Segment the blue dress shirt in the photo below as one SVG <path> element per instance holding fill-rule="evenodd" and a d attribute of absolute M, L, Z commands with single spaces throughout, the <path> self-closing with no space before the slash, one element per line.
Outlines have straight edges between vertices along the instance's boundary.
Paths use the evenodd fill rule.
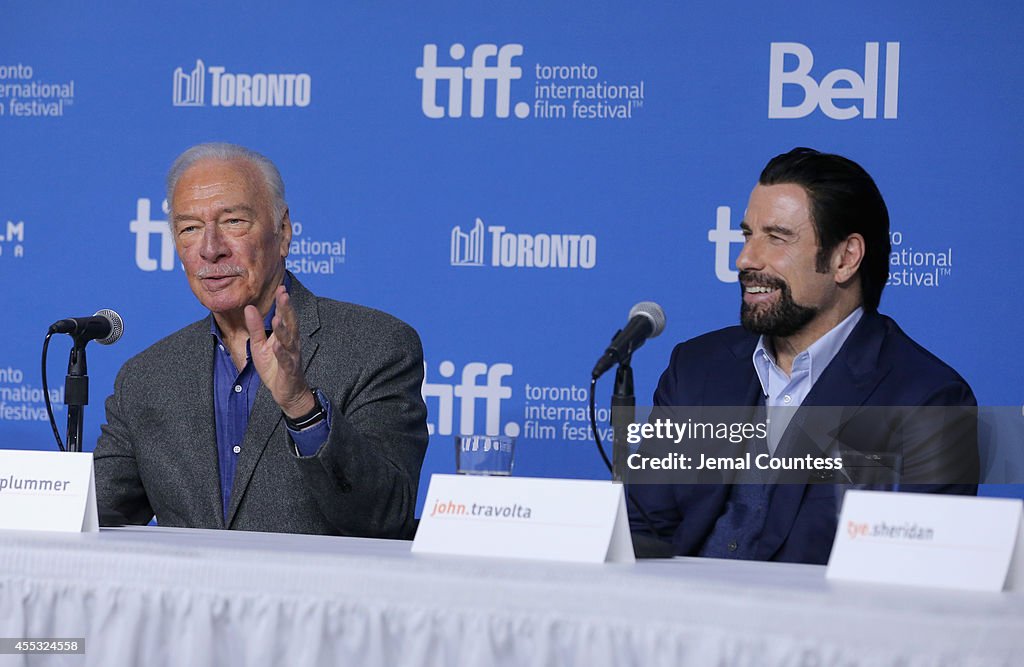
<path fill-rule="evenodd" d="M 245 436 L 249 419 L 261 381 L 251 359 L 249 342 L 246 343 L 246 363 L 240 373 L 236 368 L 215 320 L 211 318 L 211 331 L 216 343 L 214 354 L 213 379 L 214 408 L 222 502 L 226 521 L 238 459 Z M 330 402 L 324 394 L 317 389 L 316 394 L 327 413 L 327 417 L 315 425 L 301 431 L 288 430 L 299 456 L 313 456 L 329 436 L 332 408 Z M 263 321 L 268 336 L 272 330 L 271 325 L 276 309 L 276 301 Z M 290 280 L 286 273 L 284 285 L 290 290 Z"/>

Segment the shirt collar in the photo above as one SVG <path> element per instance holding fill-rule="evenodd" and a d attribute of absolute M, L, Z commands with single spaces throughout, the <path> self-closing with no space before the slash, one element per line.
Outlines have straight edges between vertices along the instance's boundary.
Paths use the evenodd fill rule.
<path fill-rule="evenodd" d="M 815 383 L 837 354 L 863 315 L 863 307 L 858 307 L 841 322 L 794 358 L 793 369 L 809 370 L 811 386 Z M 769 374 L 771 367 L 777 367 L 771 343 L 767 335 L 761 335 L 752 356 L 752 361 L 764 394 L 768 396 Z"/>

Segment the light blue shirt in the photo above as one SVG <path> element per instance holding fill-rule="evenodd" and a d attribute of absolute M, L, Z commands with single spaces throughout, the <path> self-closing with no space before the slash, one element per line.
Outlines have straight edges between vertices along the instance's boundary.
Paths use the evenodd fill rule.
<path fill-rule="evenodd" d="M 752 356 L 752 361 L 762 387 L 768 414 L 768 450 L 774 454 L 780 440 L 796 410 L 803 402 L 815 383 L 836 355 L 863 315 L 863 309 L 859 306 L 844 320 L 794 358 L 789 376 L 778 367 L 770 341 L 765 335 L 761 336 Z"/>

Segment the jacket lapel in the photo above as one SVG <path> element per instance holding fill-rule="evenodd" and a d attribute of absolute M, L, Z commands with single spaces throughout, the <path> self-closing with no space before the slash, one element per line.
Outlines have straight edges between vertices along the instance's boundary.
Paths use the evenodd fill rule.
<path fill-rule="evenodd" d="M 755 406 L 764 404 L 761 384 L 756 374 L 752 361 L 752 356 L 758 340 L 757 336 L 747 336 L 729 346 L 731 356 L 724 360 L 728 366 L 718 369 L 716 374 L 707 376 L 703 393 L 704 405 L 717 406 L 731 406 L 736 405 Z M 743 396 L 742 402 L 736 403 L 736 396 Z"/>
<path fill-rule="evenodd" d="M 191 519 L 202 526 L 223 527 L 223 512 L 222 508 L 213 396 L 213 365 L 214 341 L 210 333 L 210 317 L 194 324 L 193 341 L 182 347 L 181 356 L 178 360 L 180 368 L 197 369 L 196 372 L 181 373 L 176 379 L 173 400 L 178 413 L 187 415 L 191 442 L 170 444 L 184 449 L 183 454 L 178 460 L 178 474 L 186 481 L 195 506 L 193 510 L 197 515 Z"/>
<path fill-rule="evenodd" d="M 880 352 L 886 336 L 885 318 L 876 313 L 865 312 L 860 321 L 831 363 L 820 377 L 803 403 L 808 406 L 862 406 L 889 372 L 891 367 L 879 365 Z"/>
<path fill-rule="evenodd" d="M 275 403 L 269 390 L 261 382 L 249 420 L 236 468 L 226 526 L 231 526 L 257 466 L 271 440 L 281 439 L 286 428 L 280 407 Z M 303 368 L 306 373 L 318 347 L 313 337 L 319 329 L 319 317 L 315 296 L 304 287 L 295 277 L 291 275 L 290 301 L 296 312 L 301 335 Z"/>
<path fill-rule="evenodd" d="M 845 343 L 815 384 L 787 428 L 779 444 L 777 454 L 784 456 L 798 456 L 806 453 L 821 454 L 821 448 L 805 435 L 809 413 L 802 408 L 826 406 L 858 407 L 864 404 L 889 372 L 889 367 L 880 367 L 878 363 L 880 351 L 886 335 L 885 320 L 877 313 L 865 312 Z M 767 520 L 758 548 L 759 558 L 768 560 L 776 553 L 789 534 L 806 490 L 806 484 L 777 484 L 772 487 Z"/>

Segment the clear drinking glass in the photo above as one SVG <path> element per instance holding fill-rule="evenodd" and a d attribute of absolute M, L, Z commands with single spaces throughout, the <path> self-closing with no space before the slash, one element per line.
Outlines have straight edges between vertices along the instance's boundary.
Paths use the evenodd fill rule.
<path fill-rule="evenodd" d="M 509 476 L 512 472 L 514 456 L 515 438 L 507 436 L 465 435 L 455 436 L 456 471 L 460 474 L 504 476 Z"/>

